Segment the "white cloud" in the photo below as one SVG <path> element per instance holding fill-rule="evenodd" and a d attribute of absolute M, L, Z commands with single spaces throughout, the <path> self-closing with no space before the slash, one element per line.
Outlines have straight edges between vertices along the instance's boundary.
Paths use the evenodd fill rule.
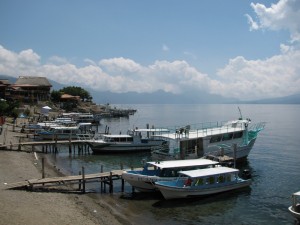
<path fill-rule="evenodd" d="M 69 63 L 67 59 L 62 57 L 57 56 L 53 56 L 49 58 L 48 63 L 52 63 L 58 65 L 56 64 L 60 65 Z"/>
<path fill-rule="evenodd" d="M 168 52 L 169 51 L 169 47 L 165 44 L 163 44 L 162 49 L 164 52 Z"/>
<path fill-rule="evenodd" d="M 217 72 L 221 79 L 220 82 L 215 85 L 213 93 L 222 93 L 228 97 L 235 97 L 241 99 L 249 100 L 263 98 L 268 98 L 284 96 L 295 94 L 300 92 L 300 67 L 299 63 L 300 57 L 300 50 L 287 50 L 287 51 L 280 55 L 274 56 L 265 60 L 247 60 L 241 56 L 231 59 L 226 67 Z"/>
<path fill-rule="evenodd" d="M 131 91 L 142 93 L 146 92 L 150 93 L 158 90 L 162 90 L 173 93 L 183 93 L 188 90 L 197 91 L 205 91 L 229 97 L 235 97 L 239 99 L 246 100 L 284 96 L 300 92 L 300 51 L 296 47 L 281 45 L 282 53 L 265 60 L 248 60 L 241 56 L 231 59 L 227 65 L 218 71 L 218 79 L 212 79 L 206 74 L 202 73 L 185 61 L 181 60 L 176 60 L 172 62 L 166 61 L 155 61 L 152 65 L 143 66 L 130 59 L 122 58 L 103 59 L 97 64 L 90 60 L 84 60 L 90 65 L 80 67 L 62 60 L 59 64 L 47 63 L 41 64 L 39 55 L 31 50 L 25 50 L 18 53 L 8 50 L 0 45 L 0 74 L 8 75 L 17 77 L 21 75 L 38 76 L 43 76 L 66 85 L 70 84 L 84 87 L 86 86 L 99 91 L 110 91 L 120 93 Z"/>
<path fill-rule="evenodd" d="M 258 21 L 255 21 L 250 15 L 246 15 L 250 24 L 250 29 L 253 30 L 263 29 L 278 30 L 288 30 L 291 35 L 291 40 L 292 42 L 296 41 L 300 41 L 300 22 L 299 24 L 300 18 L 300 0 L 279 0 L 278 4 L 272 4 L 271 7 L 266 7 L 265 5 L 258 3 L 251 3 L 251 6 L 256 14 Z"/>

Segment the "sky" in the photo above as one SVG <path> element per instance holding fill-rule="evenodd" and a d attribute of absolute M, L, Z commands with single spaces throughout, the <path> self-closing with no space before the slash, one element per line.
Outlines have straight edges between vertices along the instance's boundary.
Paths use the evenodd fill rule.
<path fill-rule="evenodd" d="M 132 0 L 0 0 L 0 74 L 17 77 L 22 76 L 43 76 L 66 85 L 71 83 L 77 86 L 84 86 L 100 91 L 108 91 L 119 93 L 134 91 L 140 93 L 150 93 L 160 90 L 176 94 L 182 94 L 188 90 L 196 94 L 205 91 L 209 93 L 242 100 L 253 100 L 286 96 L 300 93 L 300 0 L 260 0 L 256 1 L 238 0 L 154 0 L 148 1 Z"/>

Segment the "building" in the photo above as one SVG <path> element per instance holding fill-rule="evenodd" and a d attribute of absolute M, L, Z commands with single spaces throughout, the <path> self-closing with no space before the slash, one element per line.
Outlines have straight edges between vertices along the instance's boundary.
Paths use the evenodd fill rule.
<path fill-rule="evenodd" d="M 10 86 L 11 86 L 10 82 L 6 79 L 0 79 L 0 98 L 2 99 L 6 99 L 7 96 L 10 96 Z"/>
<path fill-rule="evenodd" d="M 46 77 L 38 77 L 24 76 L 20 76 L 15 83 L 11 85 L 11 98 L 18 101 L 26 103 L 36 103 L 40 101 L 45 101 L 50 100 L 50 91 L 52 87 L 52 86 Z"/>

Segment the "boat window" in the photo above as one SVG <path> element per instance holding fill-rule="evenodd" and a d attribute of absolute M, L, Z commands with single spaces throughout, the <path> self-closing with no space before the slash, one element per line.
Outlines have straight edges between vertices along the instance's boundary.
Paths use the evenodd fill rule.
<path fill-rule="evenodd" d="M 224 183 L 225 179 L 223 175 L 220 175 L 218 178 L 218 183 Z"/>
<path fill-rule="evenodd" d="M 230 182 L 231 180 L 231 175 L 229 174 L 225 176 L 227 177 L 226 178 L 227 182 Z"/>
<path fill-rule="evenodd" d="M 215 177 L 211 176 L 211 177 L 206 178 L 206 184 L 214 184 L 215 182 Z"/>
<path fill-rule="evenodd" d="M 223 134 L 223 138 L 222 139 L 223 141 L 230 140 L 232 139 L 233 135 L 233 133 L 225 133 L 227 134 Z"/>
<path fill-rule="evenodd" d="M 240 132 L 234 132 L 233 137 L 234 139 L 239 138 L 241 138 L 243 135 L 243 131 L 238 131 Z"/>
<path fill-rule="evenodd" d="M 211 137 L 210 142 L 211 143 L 220 142 L 222 138 L 222 135 L 215 135 Z"/>
<path fill-rule="evenodd" d="M 195 185 L 196 186 L 204 185 L 203 184 L 203 178 L 200 178 L 196 180 Z"/>

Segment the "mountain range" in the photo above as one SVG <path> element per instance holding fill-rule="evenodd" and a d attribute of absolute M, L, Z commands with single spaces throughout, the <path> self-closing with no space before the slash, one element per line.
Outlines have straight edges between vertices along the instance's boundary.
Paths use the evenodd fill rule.
<path fill-rule="evenodd" d="M 300 104 L 300 93 L 298 94 L 282 97 L 276 98 L 272 98 L 250 101 L 242 101 L 238 99 L 231 98 L 227 98 L 219 95 L 211 94 L 204 92 L 197 92 L 197 93 L 188 91 L 183 94 L 177 95 L 160 90 L 152 93 L 139 93 L 135 92 L 119 93 L 115 93 L 108 91 L 97 91 L 85 86 L 81 86 L 90 93 L 93 98 L 93 102 L 100 104 L 110 103 L 111 104 Z M 64 85 L 59 83 L 55 81 L 48 79 L 52 85 L 54 90 L 59 90 L 67 86 L 79 86 L 74 84 Z M 0 79 L 6 79 L 10 81 L 10 83 L 16 83 L 17 78 L 10 76 L 0 75 Z"/>

